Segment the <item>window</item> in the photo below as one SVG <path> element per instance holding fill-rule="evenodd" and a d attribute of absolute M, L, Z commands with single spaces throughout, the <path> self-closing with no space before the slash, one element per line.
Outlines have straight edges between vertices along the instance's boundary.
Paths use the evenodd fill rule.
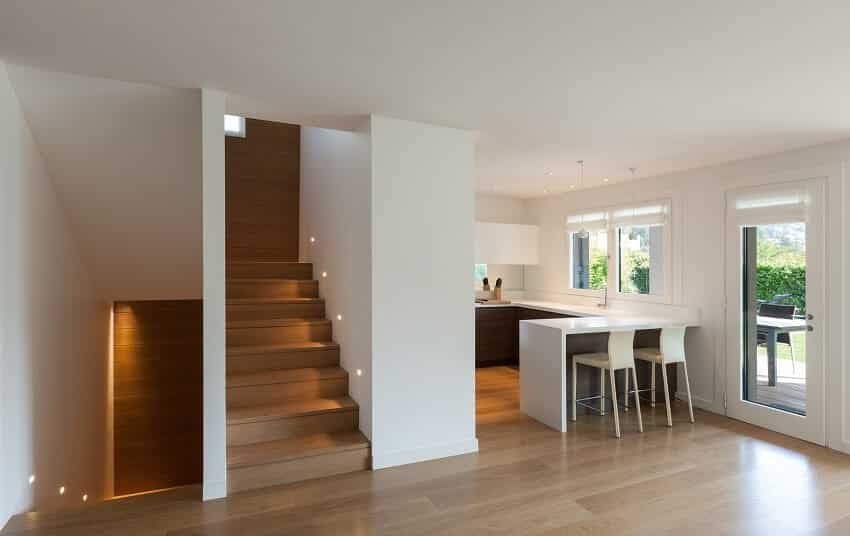
<path fill-rule="evenodd" d="M 595 293 L 605 289 L 623 296 L 647 295 L 665 299 L 669 298 L 669 265 L 670 235 L 667 220 L 670 210 L 669 202 L 628 207 L 620 207 L 583 214 L 573 215 L 567 218 L 567 229 L 570 257 L 570 288 L 583 292 Z"/>
<path fill-rule="evenodd" d="M 583 289 L 601 290 L 607 287 L 607 266 L 608 262 L 607 231 L 599 230 L 595 231 L 574 232 L 570 234 L 571 238 L 572 256 L 571 262 L 572 266 L 572 288 Z"/>
<path fill-rule="evenodd" d="M 474 283 L 476 287 L 480 287 L 484 278 L 487 277 L 487 264 L 474 264 Z"/>
<path fill-rule="evenodd" d="M 664 295 L 664 240 L 663 225 L 643 225 L 639 226 L 624 226 L 617 229 L 618 289 L 619 293 Z"/>
<path fill-rule="evenodd" d="M 245 118 L 243 117 L 232 115 L 224 115 L 224 128 L 226 136 L 246 137 Z"/>

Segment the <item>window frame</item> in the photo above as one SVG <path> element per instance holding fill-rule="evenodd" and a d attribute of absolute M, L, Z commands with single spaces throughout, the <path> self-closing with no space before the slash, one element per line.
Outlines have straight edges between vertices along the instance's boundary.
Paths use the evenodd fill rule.
<path fill-rule="evenodd" d="M 607 292 L 609 299 L 653 303 L 672 304 L 674 292 L 673 256 L 673 201 L 669 198 L 648 200 L 585 211 L 584 214 L 603 212 L 607 214 L 605 229 L 607 256 Z M 619 291 L 620 271 L 620 253 L 619 230 L 624 227 L 646 226 L 654 224 L 628 223 L 613 221 L 610 215 L 618 211 L 628 210 L 661 204 L 666 209 L 664 222 L 656 225 L 663 227 L 662 241 L 663 261 L 662 265 L 663 273 L 662 279 L 664 288 L 662 294 L 642 294 Z M 605 289 L 600 290 L 575 288 L 574 265 L 575 257 L 573 236 L 577 231 L 568 228 L 565 232 L 568 264 L 568 294 L 602 299 L 605 293 Z"/>

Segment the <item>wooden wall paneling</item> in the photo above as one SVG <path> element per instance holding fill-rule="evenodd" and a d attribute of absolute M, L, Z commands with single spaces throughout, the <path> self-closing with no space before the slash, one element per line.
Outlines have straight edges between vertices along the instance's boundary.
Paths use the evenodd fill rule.
<path fill-rule="evenodd" d="M 226 255 L 228 261 L 265 260 L 298 261 L 300 175 L 300 126 L 253 119 L 246 119 L 246 138 L 226 137 Z"/>
<path fill-rule="evenodd" d="M 197 483 L 202 481 L 202 303 L 198 300 L 118 302 L 114 305 L 114 460 L 115 494 L 122 495 Z"/>

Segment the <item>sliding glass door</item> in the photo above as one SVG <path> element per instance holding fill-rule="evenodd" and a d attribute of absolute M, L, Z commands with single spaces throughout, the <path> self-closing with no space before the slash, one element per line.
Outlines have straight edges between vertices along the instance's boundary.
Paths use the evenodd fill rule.
<path fill-rule="evenodd" d="M 823 313 L 824 297 L 824 184 L 819 179 L 730 192 L 727 201 L 727 413 L 732 417 L 817 443 L 825 443 L 823 342 L 826 338 L 817 324 Z"/>

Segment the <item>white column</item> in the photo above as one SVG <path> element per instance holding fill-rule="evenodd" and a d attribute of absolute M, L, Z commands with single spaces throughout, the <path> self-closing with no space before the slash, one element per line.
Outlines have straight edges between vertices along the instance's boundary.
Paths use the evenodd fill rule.
<path fill-rule="evenodd" d="M 225 497 L 227 493 L 226 438 L 226 417 L 225 264 L 225 151 L 223 121 L 225 110 L 225 95 L 220 92 L 202 89 L 202 154 L 203 240 L 203 500 Z"/>

